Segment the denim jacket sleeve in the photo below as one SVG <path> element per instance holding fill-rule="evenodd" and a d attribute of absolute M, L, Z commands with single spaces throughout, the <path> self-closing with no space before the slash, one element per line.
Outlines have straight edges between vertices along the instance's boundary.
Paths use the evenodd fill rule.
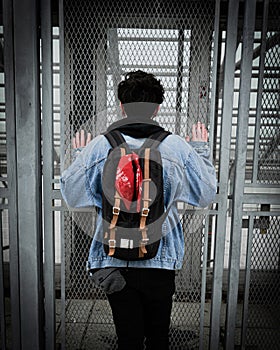
<path fill-rule="evenodd" d="M 62 174 L 60 180 L 60 188 L 62 196 L 68 206 L 74 208 L 92 207 L 93 206 L 100 207 L 101 199 L 101 190 L 98 185 L 101 181 L 102 166 L 105 160 L 104 153 L 102 150 L 102 143 L 104 142 L 102 136 L 98 136 L 91 141 L 85 148 L 79 149 L 79 151 L 74 154 L 74 161 Z M 91 181 L 91 185 L 88 179 L 88 169 L 90 169 L 91 175 L 98 181 Z M 92 184 L 96 184 L 96 186 L 92 188 Z M 95 148 L 95 152 L 91 151 Z"/>
<path fill-rule="evenodd" d="M 170 184 L 166 189 L 168 200 L 185 202 L 198 207 L 205 207 L 213 201 L 216 191 L 216 180 L 215 169 L 209 159 L 210 155 L 209 145 L 204 142 L 190 142 L 189 144 L 179 137 L 174 135 L 170 147 L 165 148 L 165 152 L 167 159 L 174 159 L 174 149 L 178 157 L 176 166 L 170 167 L 170 161 L 168 161 L 166 172 L 166 183 Z M 108 153 L 108 141 L 102 136 L 98 136 L 91 141 L 88 146 L 81 150 L 74 161 L 63 173 L 60 180 L 62 197 L 69 207 L 78 208 L 95 206 L 101 208 L 102 198 L 101 179 L 103 167 Z"/>
<path fill-rule="evenodd" d="M 183 139 L 180 148 L 181 163 L 183 166 L 183 172 L 180 166 L 175 167 L 173 177 L 179 179 L 176 194 L 175 201 L 181 201 L 197 207 L 206 207 L 212 202 L 216 194 L 216 187 L 217 185 L 215 169 L 209 158 L 210 158 L 210 148 L 208 143 L 204 142 L 191 142 L 186 144 Z"/>

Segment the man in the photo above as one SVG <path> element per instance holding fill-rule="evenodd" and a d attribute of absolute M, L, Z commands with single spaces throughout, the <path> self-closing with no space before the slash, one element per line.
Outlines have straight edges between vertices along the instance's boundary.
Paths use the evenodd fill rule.
<path fill-rule="evenodd" d="M 111 306 L 118 339 L 119 349 L 143 349 L 144 338 L 146 341 L 146 349 L 168 349 L 168 337 L 172 304 L 172 299 L 175 289 L 175 271 L 181 269 L 183 261 L 184 249 L 184 237 L 177 209 L 177 202 L 183 202 L 200 207 L 206 207 L 212 202 L 216 192 L 216 184 L 215 169 L 209 160 L 210 150 L 207 143 L 208 137 L 205 125 L 199 122 L 192 127 L 192 142 L 188 135 L 185 140 L 177 135 L 169 135 L 158 146 L 162 159 L 164 190 L 164 205 L 168 210 L 168 214 L 162 225 L 162 237 L 158 251 L 154 258 L 141 261 L 124 261 L 105 254 L 102 242 L 102 186 L 101 181 L 104 164 L 111 146 L 104 135 L 100 135 L 91 140 L 89 134 L 86 141 L 84 132 L 77 133 L 73 141 L 73 148 L 80 150 L 83 149 L 71 166 L 61 176 L 61 192 L 67 204 L 71 207 L 87 207 L 96 206 L 98 213 L 97 223 L 88 258 L 88 271 L 106 272 L 110 268 L 119 268 L 110 270 L 119 272 L 113 279 L 114 289 L 107 293 L 108 299 Z M 160 82 L 151 74 L 140 71 L 128 73 L 118 87 L 118 97 L 121 103 L 124 118 L 112 124 L 108 130 L 116 129 L 121 132 L 130 148 L 139 148 L 147 137 L 163 129 L 153 119 L 156 115 L 164 98 L 164 89 Z"/>

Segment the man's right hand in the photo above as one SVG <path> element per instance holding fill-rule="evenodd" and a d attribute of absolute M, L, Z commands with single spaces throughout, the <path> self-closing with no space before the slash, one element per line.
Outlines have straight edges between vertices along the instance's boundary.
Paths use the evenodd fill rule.
<path fill-rule="evenodd" d="M 193 124 L 192 129 L 192 137 L 191 139 L 189 135 L 186 136 L 186 140 L 187 142 L 192 141 L 208 142 L 208 132 L 204 124 L 200 122 L 196 123 L 198 124 Z"/>

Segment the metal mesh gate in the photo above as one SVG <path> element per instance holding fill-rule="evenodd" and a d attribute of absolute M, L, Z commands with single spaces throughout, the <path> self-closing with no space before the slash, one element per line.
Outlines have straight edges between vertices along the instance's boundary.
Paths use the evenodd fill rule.
<path fill-rule="evenodd" d="M 71 136 L 82 128 L 96 136 L 120 116 L 116 92 L 117 84 L 126 72 L 139 68 L 154 73 L 164 84 L 167 94 L 157 119 L 166 129 L 184 136 L 190 132 L 190 126 L 199 119 L 208 125 L 219 182 L 216 204 L 209 210 L 180 206 L 181 221 L 185 232 L 186 253 L 183 268 L 177 275 L 170 333 L 171 349 L 231 349 L 235 346 L 251 349 L 279 349 L 279 308 L 279 250 L 280 175 L 279 142 L 280 9 L 278 0 L 214 1 L 121 1 L 59 0 L 59 9 L 49 10 L 55 1 L 41 0 L 41 17 L 35 7 L 36 0 L 23 1 L 3 0 L 3 25 L 0 29 L 0 211 L 0 306 L 1 348 L 38 349 L 45 341 L 45 348 L 88 349 L 116 349 L 116 338 L 111 312 L 105 295 L 92 285 L 86 273 L 85 265 L 95 223 L 95 211 L 70 211 L 63 205 L 59 189 L 59 175 L 71 162 Z M 40 171 L 43 179 L 43 202 L 40 185 L 34 188 Z M 32 68 L 38 66 L 42 74 L 40 99 L 39 94 L 40 71 Z M 26 169 L 25 156 L 33 165 Z M 41 155 L 39 143 L 41 135 L 43 142 Z M 42 111 L 33 109 L 42 103 Z"/>
<path fill-rule="evenodd" d="M 215 2 L 188 2 L 174 1 L 166 3 L 162 1 L 83 1 L 79 2 L 73 1 L 64 1 L 64 103 L 65 167 L 71 162 L 70 141 L 74 133 L 82 128 L 96 135 L 105 130 L 107 126 L 120 117 L 119 104 L 116 93 L 118 83 L 128 71 L 140 69 L 155 74 L 165 86 L 165 99 L 157 119 L 163 127 L 182 136 L 186 136 L 190 131 L 191 125 L 199 119 L 209 125 L 210 90 Z M 64 215 L 65 248 L 66 298 L 65 340 L 67 348 L 113 349 L 116 345 L 112 316 L 104 294 L 92 286 L 85 271 L 85 264 L 94 224 L 94 213 L 71 212 Z M 208 213 L 196 214 L 190 208 L 189 215 L 182 215 L 182 221 L 186 236 L 186 255 L 184 267 L 176 279 L 177 290 L 172 313 L 171 338 L 172 349 L 198 348 L 203 336 L 204 316 L 204 297 L 201 286 L 205 282 L 205 265 L 203 283 L 202 274 L 202 267 L 207 255 L 205 245 L 208 229 Z"/>
<path fill-rule="evenodd" d="M 250 280 L 248 306 L 248 312 L 246 344 L 257 349 L 262 349 L 266 347 L 276 350 L 279 346 L 280 335 L 279 334 L 279 326 L 280 322 L 279 313 L 279 290 L 280 286 L 279 271 L 279 229 L 280 221 L 279 216 L 270 216 L 268 226 L 268 217 L 263 216 L 258 218 L 254 217 L 253 221 L 259 220 L 258 227 L 253 229 L 252 238 L 252 247 L 251 258 L 249 262 L 250 266 Z"/>
<path fill-rule="evenodd" d="M 280 68 L 280 38 L 279 34 L 280 28 L 279 22 L 280 10 L 279 4 L 265 2 L 263 9 L 262 33 L 255 33 L 255 39 L 256 45 L 255 52 L 260 52 L 259 57 L 254 57 L 252 82 L 258 80 L 256 99 L 255 129 L 254 135 L 253 160 L 250 166 L 250 155 L 247 159 L 247 177 L 246 186 L 258 188 L 260 193 L 266 191 L 266 196 L 260 199 L 256 197 L 250 204 L 244 205 L 243 211 L 246 211 L 248 224 L 246 275 L 243 322 L 243 345 L 249 348 L 260 349 L 278 349 L 280 340 L 280 320 L 279 316 L 280 304 L 279 287 L 280 289 L 279 262 L 280 242 L 279 237 L 280 227 L 279 206 L 279 196 L 278 192 L 280 181 L 279 177 L 280 161 L 279 145 L 280 141 L 280 120 L 279 116 L 280 106 L 279 92 L 280 82 L 279 78 Z M 252 192 L 252 188 L 248 192 Z"/>

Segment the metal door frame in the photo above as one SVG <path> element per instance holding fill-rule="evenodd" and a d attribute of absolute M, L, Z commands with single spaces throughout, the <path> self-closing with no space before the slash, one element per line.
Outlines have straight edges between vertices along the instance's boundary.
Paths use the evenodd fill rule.
<path fill-rule="evenodd" d="M 14 349 L 20 348 L 25 349 L 42 348 L 43 340 L 43 313 L 42 252 L 42 231 L 41 158 L 40 145 L 41 141 L 39 79 L 39 66 L 38 3 L 34 0 L 10 1 L 3 1 L 5 49 L 4 53 L 5 57 L 6 107 L 7 159 L 8 167 L 7 171 L 8 191 L 7 197 L 9 202 L 10 271 L 11 301 L 12 340 Z M 28 20 L 25 19 L 28 13 Z"/>
<path fill-rule="evenodd" d="M 55 200 L 61 198 L 53 172 L 53 107 L 52 4 L 51 0 L 40 0 L 40 14 L 36 0 L 3 0 L 3 15 L 5 46 L 5 67 L 7 171 L 8 190 L 1 188 L 1 198 L 8 198 L 8 205 L 1 204 L 0 209 L 9 210 L 10 258 L 9 276 L 10 274 L 11 321 L 13 337 L 13 349 L 24 349 L 38 348 L 56 349 L 56 308 L 54 246 L 54 211 L 60 211 L 63 217 L 64 207 L 55 205 Z M 228 6 L 226 46 L 223 75 L 222 114 L 222 128 L 220 148 L 219 189 L 216 199 L 217 208 L 210 213 L 217 216 L 212 290 L 209 349 L 218 349 L 220 342 L 222 287 L 224 266 L 225 236 L 228 201 L 232 201 L 232 220 L 226 320 L 225 329 L 225 349 L 234 349 L 236 318 L 242 220 L 245 214 L 249 214 L 249 225 L 247 251 L 247 262 L 242 323 L 241 346 L 245 348 L 250 280 L 250 262 L 254 215 L 279 215 L 279 212 L 245 213 L 244 204 L 250 203 L 259 204 L 266 203 L 280 205 L 278 195 L 245 193 L 246 142 L 248 134 L 248 109 L 249 105 L 255 23 L 256 0 L 237 1 L 229 0 Z M 236 67 L 235 57 L 240 15 L 238 6 L 242 2 L 245 6 L 243 29 L 243 48 L 241 66 L 240 98 L 238 108 L 239 117 L 237 127 L 236 167 L 233 188 L 229 187 L 229 167 L 222 165 L 230 163 L 230 152 L 234 83 L 234 74 Z M 214 57 L 210 114 L 210 143 L 214 146 L 219 77 L 218 67 L 220 38 L 220 0 L 216 0 L 215 17 Z M 63 166 L 64 148 L 64 67 L 64 29 L 63 0 L 59 0 L 60 54 L 60 78 L 61 148 L 61 166 Z M 60 277 L 61 281 L 61 346 L 65 349 L 65 274 L 63 220 L 61 220 L 61 242 L 62 256 Z M 203 348 L 204 309 L 205 305 L 207 257 L 207 238 L 206 240 L 203 263 L 202 278 L 200 325 L 200 349 Z M 40 31 L 42 47 L 42 101 L 39 96 L 39 21 L 41 17 Z M 2 254 L 0 254 L 2 276 L 0 282 L 0 303 L 5 308 L 5 297 L 3 293 L 3 273 Z M 260 77 L 259 85 L 263 78 L 265 40 L 263 36 L 261 51 Z M 257 126 L 256 133 L 257 138 L 260 115 L 261 84 L 258 88 Z M 269 0 L 264 0 L 264 12 L 263 33 L 267 30 L 267 15 Z M 2 346 L 5 350 L 5 313 L 1 318 Z M 43 158 L 43 168 L 41 168 L 41 156 L 40 152 L 41 130 L 43 142 L 42 154 Z M 41 185 L 43 185 L 44 213 L 42 213 Z M 257 186 L 255 172 L 251 187 Z M 254 165 L 256 170 L 257 156 L 255 148 Z M 39 108 L 42 103 L 42 127 Z M 44 257 L 41 244 L 44 233 Z M 26 134 L 29 142 L 27 147 Z M 0 221 L 0 234 L 2 230 Z"/>

